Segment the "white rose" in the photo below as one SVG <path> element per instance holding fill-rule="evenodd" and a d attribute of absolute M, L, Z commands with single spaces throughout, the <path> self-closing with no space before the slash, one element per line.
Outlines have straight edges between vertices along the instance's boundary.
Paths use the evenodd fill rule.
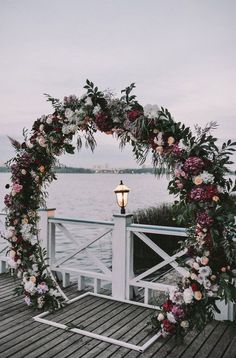
<path fill-rule="evenodd" d="M 188 304 L 192 302 L 193 298 L 193 292 L 191 288 L 186 288 L 183 293 L 183 298 L 185 303 Z"/>
<path fill-rule="evenodd" d="M 35 283 L 33 283 L 30 279 L 29 281 L 27 280 L 24 285 L 24 287 L 27 292 L 31 292 L 36 291 Z"/>
<path fill-rule="evenodd" d="M 39 127 L 39 131 L 41 131 L 41 133 L 44 129 L 44 125 L 42 123 Z"/>
<path fill-rule="evenodd" d="M 27 173 L 25 169 L 22 169 L 21 172 L 22 175 L 26 175 Z"/>
<path fill-rule="evenodd" d="M 4 233 L 4 237 L 7 239 L 11 239 L 13 237 L 15 230 L 14 228 L 9 227 L 7 231 Z"/>
<path fill-rule="evenodd" d="M 157 317 L 157 320 L 160 321 L 164 320 L 165 316 L 161 313 L 159 313 Z"/>
<path fill-rule="evenodd" d="M 200 267 L 198 263 L 196 262 L 194 262 L 192 266 L 195 270 L 199 270 L 199 266 Z"/>
<path fill-rule="evenodd" d="M 70 109 L 68 107 L 65 111 L 65 117 L 69 119 L 74 116 L 74 112 Z"/>
<path fill-rule="evenodd" d="M 202 178 L 205 183 L 214 183 L 214 175 L 211 174 L 205 171 L 203 171 L 203 173 L 201 175 Z"/>
<path fill-rule="evenodd" d="M 175 318 L 173 314 L 169 312 L 167 312 L 167 319 L 172 323 L 176 323 L 176 322 Z"/>
<path fill-rule="evenodd" d="M 181 327 L 185 329 L 187 329 L 189 326 L 189 322 L 185 320 L 186 321 L 182 321 L 180 324 Z"/>

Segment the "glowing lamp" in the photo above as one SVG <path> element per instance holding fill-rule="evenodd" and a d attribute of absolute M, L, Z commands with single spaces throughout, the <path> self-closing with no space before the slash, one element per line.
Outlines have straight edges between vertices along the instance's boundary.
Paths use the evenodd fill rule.
<path fill-rule="evenodd" d="M 125 207 L 127 206 L 128 200 L 128 194 L 130 190 L 128 187 L 123 184 L 122 180 L 121 180 L 119 185 L 114 189 L 115 195 L 116 193 L 117 202 L 119 206 L 121 209 L 121 214 L 125 214 Z"/>

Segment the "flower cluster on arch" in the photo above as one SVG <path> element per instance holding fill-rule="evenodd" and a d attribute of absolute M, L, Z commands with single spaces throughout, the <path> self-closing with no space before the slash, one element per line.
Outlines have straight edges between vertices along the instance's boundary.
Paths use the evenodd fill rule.
<path fill-rule="evenodd" d="M 184 244 L 188 254 L 183 264 L 187 273 L 183 279 L 169 295 L 161 307 L 161 311 L 152 318 L 153 327 L 162 330 L 163 336 L 170 333 L 184 334 L 187 329 L 195 327 L 202 329 L 217 309 L 215 300 L 236 301 L 236 296 L 232 271 L 235 264 L 233 258 L 233 239 L 236 230 L 232 208 L 233 204 L 231 194 L 236 188 L 229 176 L 230 155 L 233 153 L 235 144 L 229 141 L 219 148 L 216 139 L 210 133 L 211 125 L 203 130 L 197 127 L 195 135 L 184 125 L 175 121 L 167 109 L 150 106 L 143 107 L 132 93 L 134 83 L 122 91 L 122 96 L 117 98 L 108 92 L 102 92 L 88 80 L 84 88 L 88 91 L 80 98 L 73 95 L 65 97 L 63 101 L 47 96 L 53 107 L 53 113 L 43 116 L 35 121 L 30 133 L 24 132 L 25 139 L 23 143 L 12 142 L 17 151 L 16 155 L 9 163 L 11 171 L 11 184 L 7 187 L 9 192 L 5 197 L 7 216 L 6 223 L 8 228 L 4 236 L 11 244 L 9 263 L 23 281 L 18 291 L 24 294 L 25 302 L 35 308 L 45 309 L 59 307 L 62 299 L 47 269 L 45 262 L 45 254 L 37 238 L 38 209 L 44 204 L 46 193 L 46 186 L 55 179 L 54 169 L 58 156 L 65 152 L 73 153 L 75 148 L 71 139 L 77 134 L 77 145 L 79 149 L 83 142 L 93 150 L 96 144 L 94 137 L 95 132 L 100 131 L 116 137 L 122 146 L 130 142 L 135 157 L 140 163 L 144 162 L 149 152 L 152 152 L 153 164 L 157 171 L 164 167 L 171 171 L 172 178 L 169 183 L 169 192 L 178 198 L 178 219 L 187 227 L 188 237 Z"/>

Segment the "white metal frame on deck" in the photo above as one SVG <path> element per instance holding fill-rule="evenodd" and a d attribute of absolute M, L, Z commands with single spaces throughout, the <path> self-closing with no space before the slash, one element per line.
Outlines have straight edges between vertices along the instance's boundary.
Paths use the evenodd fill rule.
<path fill-rule="evenodd" d="M 64 324 L 58 323 L 44 318 L 51 312 L 47 311 L 40 314 L 32 318 L 36 321 L 42 323 L 47 324 L 54 327 L 62 329 L 95 339 L 130 349 L 136 351 L 143 352 L 153 344 L 162 334 L 159 332 L 153 336 L 145 343 L 142 346 L 129 343 L 122 340 L 114 339 L 110 337 L 103 335 L 98 334 L 81 329 L 77 328 L 71 328 Z M 77 301 L 87 296 L 93 296 L 115 301 L 129 304 L 143 307 L 148 308 L 159 308 L 156 307 L 137 302 L 132 302 L 128 300 L 117 299 L 112 297 L 93 293 L 89 292 L 68 301 L 65 303 L 68 305 Z"/>

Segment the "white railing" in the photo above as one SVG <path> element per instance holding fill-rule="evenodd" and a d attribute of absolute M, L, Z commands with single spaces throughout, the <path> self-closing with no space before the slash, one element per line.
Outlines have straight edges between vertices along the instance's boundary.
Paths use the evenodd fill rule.
<path fill-rule="evenodd" d="M 76 276 L 78 283 L 78 289 L 81 290 L 85 288 L 85 281 L 88 279 L 93 280 L 94 293 L 99 293 L 104 282 L 111 283 L 113 297 L 119 300 L 132 300 L 134 292 L 138 290 L 143 290 L 144 304 L 148 306 L 155 291 L 161 291 L 168 292 L 172 287 L 176 286 L 176 281 L 172 284 L 162 283 L 155 279 L 155 274 L 158 270 L 162 270 L 170 266 L 177 276 L 183 276 L 187 273 L 184 268 L 179 266 L 176 260 L 185 255 L 186 250 L 181 250 L 173 255 L 169 255 L 159 246 L 150 239 L 146 234 L 165 235 L 172 236 L 172 241 L 179 237 L 187 237 L 185 228 L 133 224 L 133 215 L 114 215 L 112 221 L 83 220 L 55 217 L 55 209 L 39 210 L 40 217 L 39 226 L 39 239 L 41 240 L 42 246 L 46 248 L 48 253 L 48 262 L 52 271 L 62 276 L 62 280 L 63 286 L 67 286 L 70 282 L 70 275 Z M 140 240 L 162 259 L 162 261 L 138 275 L 134 275 L 133 265 L 134 255 L 134 240 Z M 95 255 L 89 247 L 110 234 L 112 235 L 111 246 L 112 251 L 111 255 L 112 269 L 105 264 L 102 259 Z M 83 242 L 67 228 L 72 225 L 78 227 L 86 225 L 100 233 Z M 68 253 L 64 256 L 58 257 L 56 250 L 56 246 L 59 234 L 59 233 L 73 244 L 73 252 Z M 234 314 L 234 306 L 231 304 L 226 305 L 219 303 L 223 314 L 217 315 L 217 319 L 229 319 L 233 320 Z M 93 269 L 82 269 L 77 261 L 76 267 L 71 266 L 71 261 L 82 252 Z M 0 253 L 0 272 L 6 271 L 6 256 Z"/>
<path fill-rule="evenodd" d="M 41 211 L 41 215 L 40 236 L 48 253 L 51 270 L 62 274 L 63 286 L 67 286 L 70 281 L 70 274 L 76 275 L 78 279 L 78 289 L 83 289 L 87 278 L 93 279 L 94 283 L 94 293 L 100 291 L 102 281 L 111 282 L 112 286 L 112 296 L 121 299 L 131 300 L 134 292 L 138 288 L 144 290 L 144 303 L 149 304 L 153 291 L 169 291 L 174 285 L 167 284 L 150 281 L 148 277 L 157 271 L 169 265 L 180 275 L 184 275 L 187 271 L 183 268 L 178 266 L 176 259 L 184 255 L 186 251 L 182 250 L 175 254 L 170 256 L 147 236 L 147 234 L 167 235 L 171 235 L 174 241 L 176 236 L 187 237 L 185 228 L 144 225 L 134 224 L 132 221 L 133 215 L 113 215 L 113 221 L 80 220 L 68 218 L 48 217 L 48 212 L 52 213 L 51 209 L 50 211 Z M 134 240 L 141 240 L 159 256 L 162 260 L 160 263 L 149 269 L 137 276 L 134 275 L 133 266 L 134 251 L 133 253 Z M 105 265 L 102 260 L 97 257 L 89 249 L 90 246 L 112 231 L 112 270 Z M 68 230 L 68 224 L 79 226 L 87 225 L 99 228 L 103 227 L 105 230 L 94 238 L 94 237 L 81 244 L 77 238 Z M 63 233 L 64 237 L 71 241 L 75 247 L 73 252 L 59 259 L 56 254 L 56 231 Z M 78 266 L 74 267 L 70 266 L 70 260 L 83 251 L 90 262 L 93 268 L 92 270 L 85 270 Z"/>
<path fill-rule="evenodd" d="M 132 234 L 131 238 L 134 240 L 138 238 L 154 251 L 158 256 L 162 258 L 161 262 L 137 276 L 133 278 L 128 276 L 128 285 L 130 291 L 130 286 L 138 287 L 144 289 L 144 303 L 148 304 L 152 295 L 152 291 L 155 290 L 168 292 L 173 286 L 173 285 L 147 281 L 148 276 L 152 275 L 159 270 L 164 268 L 165 266 L 170 265 L 175 271 L 183 277 L 187 272 L 183 267 L 180 267 L 176 261 L 176 259 L 181 257 L 186 254 L 187 249 L 181 250 L 175 254 L 171 256 L 166 253 L 163 249 L 152 241 L 146 234 L 165 235 L 171 235 L 173 241 L 176 236 L 187 237 L 186 231 L 184 228 L 157 226 L 135 224 L 131 224 L 126 228 Z"/>
<path fill-rule="evenodd" d="M 101 290 L 101 281 L 105 281 L 112 282 L 112 271 L 105 265 L 103 261 L 98 258 L 89 248 L 92 244 L 96 243 L 107 235 L 111 233 L 114 225 L 113 222 L 96 221 L 88 220 L 80 220 L 74 219 L 52 217 L 48 219 L 48 238 L 46 246 L 49 258 L 49 264 L 52 271 L 62 273 L 63 286 L 67 286 L 70 282 L 70 274 L 76 274 L 78 281 L 78 289 L 81 290 L 85 288 L 85 279 L 88 278 L 93 279 L 94 283 L 94 292 L 97 293 Z M 79 226 L 84 226 L 84 225 L 97 228 L 103 228 L 103 232 L 87 240 L 83 243 L 80 243 L 76 237 L 67 229 L 67 224 Z M 55 243 L 56 245 L 56 230 L 59 230 L 64 236 L 66 238 L 73 243 L 74 248 L 73 253 L 68 254 L 64 257 L 58 258 L 56 256 Z M 72 267 L 69 265 L 71 260 L 84 250 L 86 258 L 94 269 L 90 271 L 90 270 L 81 269 L 80 267 Z"/>

